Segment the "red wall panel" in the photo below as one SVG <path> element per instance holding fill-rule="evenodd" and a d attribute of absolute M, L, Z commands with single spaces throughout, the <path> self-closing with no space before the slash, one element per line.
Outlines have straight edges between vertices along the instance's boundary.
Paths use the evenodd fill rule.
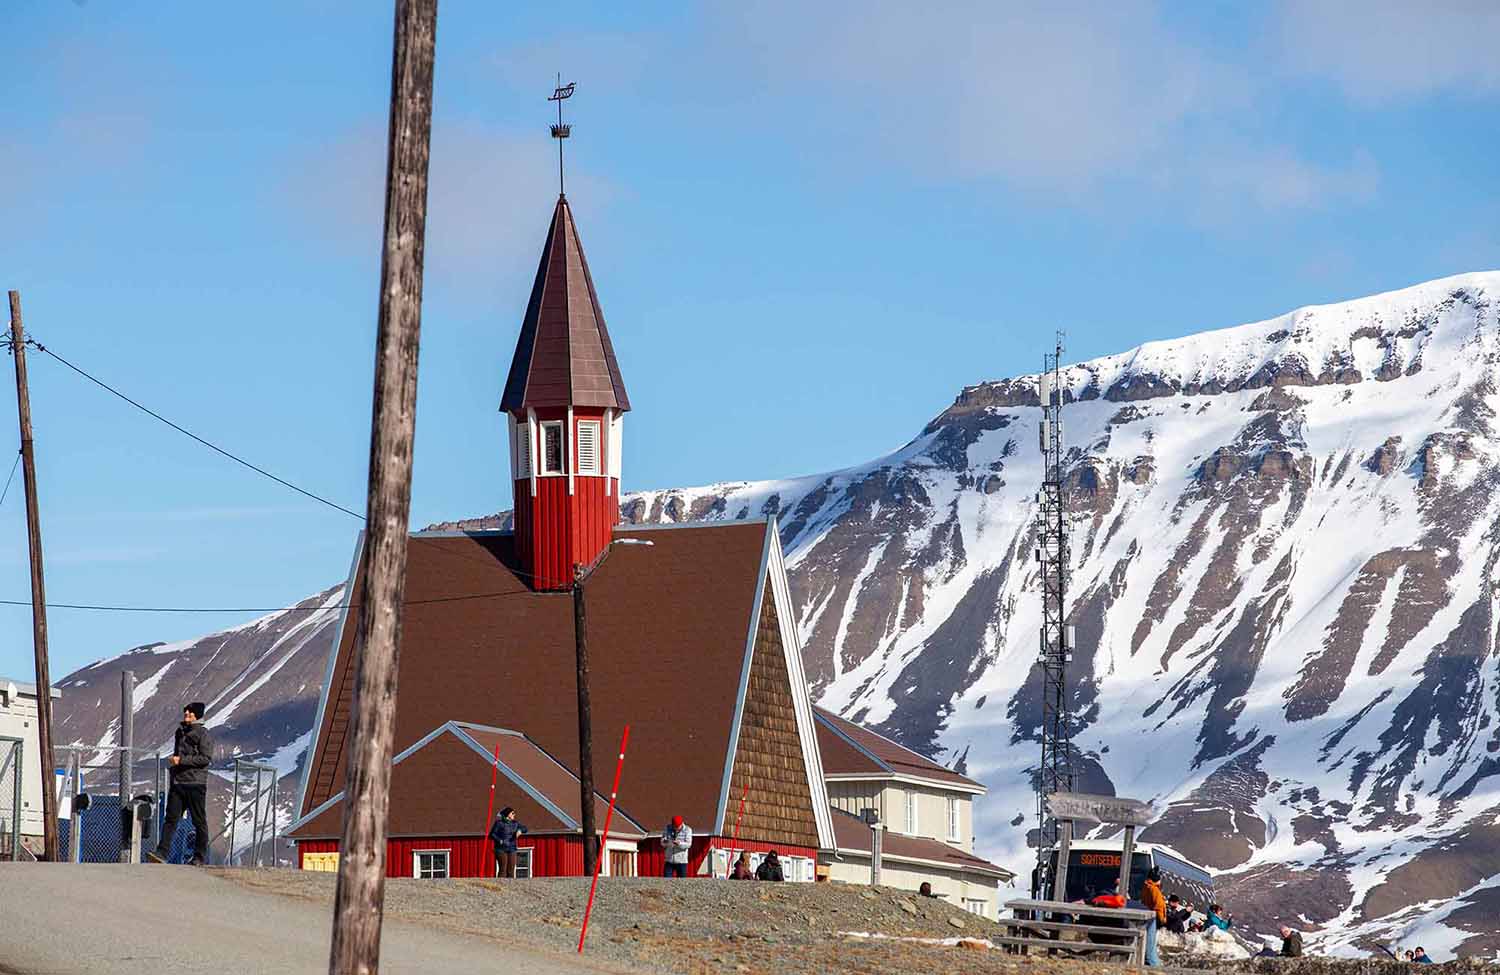
<path fill-rule="evenodd" d="M 414 873 L 414 853 L 419 850 L 447 850 L 449 854 L 449 870 L 452 877 L 493 877 L 495 866 L 493 853 L 486 837 L 443 837 L 421 838 L 402 837 L 388 840 L 386 872 L 387 877 L 412 877 Z M 531 849 L 533 877 L 583 876 L 582 840 L 575 836 L 523 836 L 518 839 L 518 846 Z M 298 843 L 298 866 L 302 867 L 302 855 L 308 853 L 336 852 L 339 848 L 338 840 L 309 840 Z"/>
<path fill-rule="evenodd" d="M 744 838 L 735 843 L 731 838 L 716 836 L 695 836 L 689 853 L 688 876 L 697 876 L 704 860 L 714 848 L 745 850 L 755 853 L 765 853 L 774 849 L 781 855 L 806 857 L 816 860 L 817 850 L 810 848 L 762 842 Z M 666 865 L 661 839 L 658 835 L 641 841 L 637 859 L 638 872 L 640 876 L 661 876 Z"/>
<path fill-rule="evenodd" d="M 538 589 L 566 589 L 572 585 L 574 564 L 589 564 L 610 541 L 613 529 L 619 522 L 619 481 L 605 476 L 574 475 L 574 492 L 569 495 L 567 476 L 537 477 L 537 493 L 533 498 L 529 479 L 513 481 L 515 537 L 524 569 L 534 575 L 529 584 Z M 573 442 L 576 446 L 576 425 L 579 420 L 594 419 L 601 421 L 601 460 L 609 453 L 608 425 L 603 422 L 603 410 L 579 410 L 574 417 Z M 538 411 L 537 421 L 563 419 L 565 411 Z"/>

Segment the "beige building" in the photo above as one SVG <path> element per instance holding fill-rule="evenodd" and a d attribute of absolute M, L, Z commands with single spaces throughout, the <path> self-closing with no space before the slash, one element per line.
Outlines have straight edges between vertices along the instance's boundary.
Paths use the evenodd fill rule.
<path fill-rule="evenodd" d="M 834 824 L 836 851 L 820 854 L 820 864 L 832 882 L 870 884 L 873 829 L 863 820 L 864 810 L 874 810 L 882 833 L 880 884 L 916 892 L 925 881 L 934 895 L 984 917 L 997 918 L 1000 907 L 999 886 L 1011 882 L 1015 873 L 978 857 L 973 852 L 973 800 L 987 793 L 984 785 L 932 761 L 872 731 L 821 709 L 815 709 L 819 748 Z"/>
<path fill-rule="evenodd" d="M 14 767 L 16 755 L 10 741 L 0 742 L 0 782 L 5 794 L 0 796 L 0 847 L 7 858 L 11 854 L 9 845 L 18 825 L 21 844 L 35 853 L 40 851 L 43 829 L 42 794 L 43 783 L 39 760 L 37 692 L 35 686 L 0 678 L 0 739 L 17 739 L 21 742 L 19 768 Z M 20 814 L 14 810 L 14 783 L 18 773 L 20 778 Z M 62 696 L 55 686 L 50 692 L 54 702 Z"/>

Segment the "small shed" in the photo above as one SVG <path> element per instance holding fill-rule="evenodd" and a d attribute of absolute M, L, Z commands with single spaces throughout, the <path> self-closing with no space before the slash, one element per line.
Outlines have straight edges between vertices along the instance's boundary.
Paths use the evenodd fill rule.
<path fill-rule="evenodd" d="M 38 695 L 35 685 L 0 678 L 0 739 L 16 739 L 20 747 L 9 741 L 0 741 L 0 782 L 7 791 L 0 798 L 0 842 L 8 845 L 18 833 L 21 844 L 34 853 L 40 853 L 43 833 L 42 791 L 43 787 L 39 756 L 38 725 Z M 18 776 L 20 785 L 20 810 L 11 810 L 14 801 L 14 785 Z M 53 686 L 50 695 L 53 701 L 60 699 L 61 691 Z"/>
<path fill-rule="evenodd" d="M 519 838 L 517 876 L 534 877 L 576 875 L 582 872 L 583 852 L 579 813 L 580 785 L 574 773 L 521 732 L 460 721 L 447 721 L 395 757 L 392 764 L 386 876 L 429 878 L 492 876 L 496 867 L 487 834 L 495 813 L 509 805 L 529 831 Z M 313 809 L 297 839 L 299 867 L 315 870 L 336 870 L 343 816 L 343 791 Z M 618 805 L 605 843 L 601 869 L 604 874 L 632 876 L 637 874 L 637 852 L 647 832 Z M 609 800 L 596 792 L 596 822 L 603 825 Z"/>

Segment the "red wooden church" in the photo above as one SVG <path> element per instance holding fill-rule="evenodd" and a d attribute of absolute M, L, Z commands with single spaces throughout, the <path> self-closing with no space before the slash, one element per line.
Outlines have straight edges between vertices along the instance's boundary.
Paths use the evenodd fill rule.
<path fill-rule="evenodd" d="M 572 586 L 575 567 L 590 565 L 622 538 L 652 543 L 616 548 L 588 580 L 588 627 L 596 784 L 611 782 L 620 732 L 630 724 L 630 746 L 603 869 L 615 873 L 661 874 L 660 831 L 673 815 L 682 815 L 696 834 L 689 874 L 720 872 L 738 849 L 780 851 L 793 879 L 813 880 L 817 850 L 836 846 L 794 616 L 775 521 L 653 527 L 618 525 L 623 415 L 631 408 L 568 202 L 558 197 L 501 403 L 507 419 L 515 504 L 515 531 L 419 532 L 410 538 L 389 827 L 388 872 L 390 876 L 464 876 L 486 872 L 486 801 L 492 772 L 498 781 L 495 808 L 511 804 L 531 829 L 532 875 L 576 875 L 582 868 L 577 779 L 578 741 Z M 345 617 L 332 650 L 292 832 L 303 866 L 328 865 L 338 853 L 354 679 L 353 646 L 360 583 L 355 569 L 345 587 Z M 519 764 L 493 761 L 494 736 L 506 735 Z"/>

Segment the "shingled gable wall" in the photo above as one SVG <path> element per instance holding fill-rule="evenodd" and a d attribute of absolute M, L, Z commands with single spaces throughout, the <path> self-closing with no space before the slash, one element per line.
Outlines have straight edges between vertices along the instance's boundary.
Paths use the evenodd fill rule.
<path fill-rule="evenodd" d="M 814 848 L 820 847 L 805 757 L 797 726 L 791 681 L 786 662 L 775 600 L 768 584 L 755 637 L 723 832 L 732 837 L 742 795 L 746 795 L 739 833 L 767 842 Z"/>

